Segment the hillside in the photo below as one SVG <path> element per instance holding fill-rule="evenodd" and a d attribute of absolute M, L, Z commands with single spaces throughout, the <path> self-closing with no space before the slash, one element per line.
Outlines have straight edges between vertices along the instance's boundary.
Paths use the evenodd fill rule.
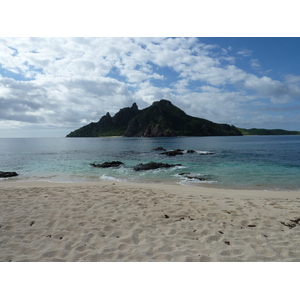
<path fill-rule="evenodd" d="M 134 103 L 131 108 L 124 108 L 119 111 L 114 117 L 111 117 L 109 113 L 101 117 L 97 123 L 93 122 L 78 129 L 74 131 L 67 135 L 67 137 L 89 137 L 112 136 L 122 136 L 127 128 L 129 120 L 133 118 L 140 112 L 136 104 Z"/>
<path fill-rule="evenodd" d="M 108 113 L 104 116 L 96 123 L 93 122 L 78 129 L 67 135 L 67 137 L 98 137 L 102 136 L 149 137 L 193 136 L 229 136 L 242 135 L 240 131 L 234 126 L 226 124 L 218 124 L 205 119 L 190 116 L 167 100 L 162 99 L 153 103 L 150 107 L 140 110 L 135 103 L 129 108 L 123 108 L 113 117 Z"/>

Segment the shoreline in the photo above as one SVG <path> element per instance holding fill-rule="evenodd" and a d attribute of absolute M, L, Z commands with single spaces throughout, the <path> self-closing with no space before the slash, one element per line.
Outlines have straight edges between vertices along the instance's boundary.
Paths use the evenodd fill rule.
<path fill-rule="evenodd" d="M 11 179 L 0 180 L 0 190 L 2 187 L 7 188 L 21 188 L 42 187 L 40 188 L 49 187 L 55 187 L 59 186 L 66 187 L 70 187 L 74 186 L 79 187 L 100 186 L 107 185 L 115 185 L 132 187 L 149 188 L 160 190 L 172 191 L 175 190 L 180 193 L 180 191 L 189 193 L 190 192 L 194 193 L 206 191 L 213 194 L 221 192 L 228 193 L 239 193 L 243 194 L 247 193 L 253 195 L 257 195 L 261 193 L 269 193 L 275 196 L 286 197 L 286 193 L 292 193 L 296 198 L 297 194 L 300 198 L 300 190 L 278 189 L 266 189 L 264 186 L 260 189 L 251 188 L 247 189 L 248 188 L 219 187 L 214 186 L 209 184 L 205 185 L 186 185 L 171 181 L 164 181 L 158 182 L 148 181 L 150 182 L 132 181 L 106 180 L 100 181 L 90 181 L 66 182 L 43 180 L 33 180 L 19 179 L 15 180 L 10 178 Z"/>
<path fill-rule="evenodd" d="M 8 186 L 16 184 L 16 186 L 24 186 L 27 182 L 30 186 L 35 184 L 39 185 L 48 184 L 69 185 L 67 184 L 82 185 L 89 184 L 93 185 L 109 184 L 113 183 L 135 185 L 146 185 L 171 186 L 187 188 L 219 190 L 246 191 L 256 191 L 263 192 L 261 191 L 280 192 L 291 192 L 300 193 L 300 188 L 295 189 L 291 188 L 274 186 L 269 186 L 257 185 L 249 187 L 222 185 L 214 183 L 206 182 L 190 182 L 186 184 L 181 182 L 176 179 L 164 180 L 158 180 L 154 181 L 150 179 L 138 180 L 127 180 L 115 178 L 107 179 L 100 179 L 96 176 L 93 180 L 77 180 L 79 181 L 71 180 L 63 180 L 61 179 L 56 181 L 44 178 L 37 179 L 27 178 L 29 179 L 23 178 L 14 177 L 8 178 L 0 178 L 0 186 L 8 184 Z"/>
<path fill-rule="evenodd" d="M 161 182 L 157 183 L 149 182 L 134 182 L 106 181 L 69 182 L 55 182 L 39 180 L 24 180 L 20 181 L 0 181 L 0 190 L 3 188 L 55 188 L 59 187 L 66 188 L 70 188 L 75 187 L 85 189 L 90 187 L 93 188 L 100 188 L 109 186 L 113 187 L 117 187 L 125 189 L 150 189 L 156 192 L 176 193 L 181 196 L 190 195 L 196 196 L 200 194 L 202 195 L 213 196 L 217 195 L 226 197 L 230 196 L 246 198 L 252 197 L 255 198 L 260 198 L 269 197 L 279 199 L 298 199 L 300 204 L 300 191 L 292 190 L 287 190 L 247 189 L 231 188 L 223 187 L 225 188 L 205 186 L 182 185 L 177 183 L 169 183 Z"/>
<path fill-rule="evenodd" d="M 0 261 L 125 261 L 129 262 L 136 261 L 173 261 L 177 262 L 192 261 L 228 262 L 239 261 L 245 262 L 268 261 L 300 261 L 300 193 L 296 191 L 277 191 L 220 189 L 164 184 L 109 182 L 59 183 L 40 181 L 1 181 L 0 186 L 1 199 L 0 222 L 1 238 Z"/>

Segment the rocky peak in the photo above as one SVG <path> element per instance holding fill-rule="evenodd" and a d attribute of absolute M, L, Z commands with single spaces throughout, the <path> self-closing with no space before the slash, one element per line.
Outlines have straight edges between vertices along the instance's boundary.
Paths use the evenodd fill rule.
<path fill-rule="evenodd" d="M 131 107 L 131 110 L 138 110 L 138 107 L 136 103 L 134 102 Z"/>
<path fill-rule="evenodd" d="M 154 101 L 152 105 L 153 106 L 157 106 L 162 105 L 167 106 L 165 105 L 169 106 L 167 105 L 173 106 L 173 103 L 172 105 L 171 101 L 163 99 L 162 99 L 158 101 Z"/>

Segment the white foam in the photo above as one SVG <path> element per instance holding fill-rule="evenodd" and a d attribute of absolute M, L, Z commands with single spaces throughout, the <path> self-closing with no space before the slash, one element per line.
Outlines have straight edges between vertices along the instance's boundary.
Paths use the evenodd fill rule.
<path fill-rule="evenodd" d="M 105 181 L 113 181 L 122 182 L 122 180 L 116 178 L 111 176 L 103 175 L 99 177 L 101 178 L 100 179 L 104 180 Z"/>
<path fill-rule="evenodd" d="M 199 150 L 195 152 L 201 155 L 205 155 L 214 154 L 213 152 L 207 151 L 201 151 Z"/>
<path fill-rule="evenodd" d="M 195 184 L 212 184 L 217 183 L 217 181 L 213 181 L 209 180 L 200 181 L 195 179 L 183 179 L 178 182 L 178 184 L 185 186 L 187 186 Z"/>
<path fill-rule="evenodd" d="M 188 167 L 184 166 L 180 165 L 182 166 L 176 166 L 173 168 L 178 169 L 186 169 Z"/>
<path fill-rule="evenodd" d="M 214 154 L 214 152 L 199 150 L 191 150 L 196 152 L 195 153 L 202 155 L 205 155 Z M 184 150 L 181 152 L 185 154 L 189 152 L 187 151 L 191 151 L 189 150 Z M 173 151 L 175 150 L 171 150 L 169 151 Z"/>

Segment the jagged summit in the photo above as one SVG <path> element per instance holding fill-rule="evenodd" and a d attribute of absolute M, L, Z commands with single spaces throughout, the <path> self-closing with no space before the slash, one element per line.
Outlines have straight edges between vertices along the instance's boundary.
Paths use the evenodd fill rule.
<path fill-rule="evenodd" d="M 138 110 L 138 107 L 136 103 L 134 102 L 131 107 L 131 109 Z"/>
<path fill-rule="evenodd" d="M 154 101 L 152 104 L 152 106 L 161 105 L 173 105 L 171 102 L 171 101 L 164 99 L 162 99 L 158 101 Z"/>
<path fill-rule="evenodd" d="M 140 111 L 136 103 L 129 107 L 122 109 L 112 117 L 108 113 L 104 116 L 96 123 L 93 122 L 74 131 L 67 135 L 67 137 L 88 137 L 111 136 L 121 136 L 130 137 L 134 136 L 141 137 L 160 137 L 183 136 L 204 136 L 243 135 L 236 127 L 225 124 L 219 124 L 203 119 L 189 116 L 184 111 L 173 105 L 170 100 L 162 99 L 162 100 L 153 102 L 151 106 Z"/>

